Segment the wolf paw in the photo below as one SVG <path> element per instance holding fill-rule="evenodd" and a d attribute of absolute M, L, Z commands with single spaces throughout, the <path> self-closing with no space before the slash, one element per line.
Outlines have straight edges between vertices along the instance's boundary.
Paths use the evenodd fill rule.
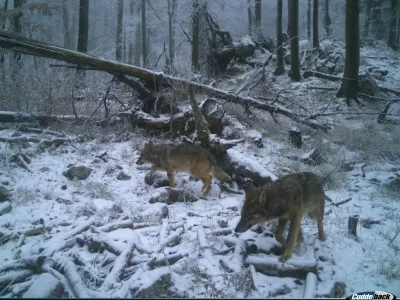
<path fill-rule="evenodd" d="M 279 259 L 280 262 L 286 262 L 289 258 L 290 260 L 291 255 L 287 254 L 284 254 L 280 256 Z"/>

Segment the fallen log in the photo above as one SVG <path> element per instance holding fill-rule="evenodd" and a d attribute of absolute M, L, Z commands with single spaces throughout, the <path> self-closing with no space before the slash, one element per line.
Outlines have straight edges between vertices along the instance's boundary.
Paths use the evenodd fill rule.
<path fill-rule="evenodd" d="M 64 61 L 81 66 L 93 68 L 107 72 L 115 76 L 122 74 L 136 77 L 154 85 L 155 84 L 170 87 L 174 85 L 192 87 L 198 92 L 203 92 L 236 104 L 253 106 L 255 108 L 267 111 L 272 114 L 281 114 L 295 121 L 306 125 L 314 129 L 326 131 L 330 128 L 326 125 L 322 125 L 309 120 L 305 120 L 300 116 L 284 108 L 264 103 L 251 97 L 244 97 L 222 90 L 188 80 L 167 75 L 160 72 L 155 72 L 130 65 L 100 58 L 39 41 L 26 38 L 0 29 L 0 47 L 10 49 L 24 54 L 42 57 Z"/>
<path fill-rule="evenodd" d="M 317 272 L 316 261 L 315 259 L 309 260 L 302 260 L 297 261 L 292 259 L 288 261 L 283 264 L 279 262 L 278 257 L 262 257 L 248 256 L 245 260 L 245 266 L 254 265 L 256 271 L 264 274 L 269 276 L 288 277 L 292 277 L 301 279 L 305 279 L 309 272 L 315 273 Z"/>

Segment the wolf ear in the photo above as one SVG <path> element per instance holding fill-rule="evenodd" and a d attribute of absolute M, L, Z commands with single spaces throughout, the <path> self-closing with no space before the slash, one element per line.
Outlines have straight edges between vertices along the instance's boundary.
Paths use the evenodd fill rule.
<path fill-rule="evenodd" d="M 145 144 L 144 149 L 145 150 L 150 150 L 153 146 L 153 142 L 150 140 L 149 142 Z"/>
<path fill-rule="evenodd" d="M 245 199 L 246 201 L 250 201 L 257 195 L 258 191 L 257 189 L 251 186 L 247 186 L 249 187 L 245 187 L 244 192 L 245 190 Z"/>

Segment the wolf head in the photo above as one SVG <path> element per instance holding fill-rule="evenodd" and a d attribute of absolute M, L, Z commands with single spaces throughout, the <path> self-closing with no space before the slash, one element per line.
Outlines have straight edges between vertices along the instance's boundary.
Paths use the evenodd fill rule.
<path fill-rule="evenodd" d="M 144 149 L 143 149 L 139 158 L 136 163 L 137 165 L 141 165 L 147 162 L 149 162 L 149 154 L 150 154 L 153 147 L 153 145 L 152 141 L 149 141 L 149 142 L 145 144 Z"/>
<path fill-rule="evenodd" d="M 264 205 L 266 198 L 266 191 L 263 189 L 259 189 L 252 187 L 246 187 L 245 190 L 245 201 L 241 213 L 241 218 L 238 224 L 235 229 L 235 232 L 243 232 L 249 229 L 254 225 L 263 223 L 268 220 L 267 214 L 265 210 L 265 205 Z"/>

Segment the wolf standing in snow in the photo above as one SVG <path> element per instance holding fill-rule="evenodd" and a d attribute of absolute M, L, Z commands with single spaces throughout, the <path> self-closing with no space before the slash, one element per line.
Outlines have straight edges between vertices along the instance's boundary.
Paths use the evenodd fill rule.
<path fill-rule="evenodd" d="M 184 144 L 179 145 L 169 144 L 153 145 L 152 141 L 148 141 L 145 145 L 137 162 L 137 166 L 147 162 L 153 165 L 151 169 L 152 171 L 157 170 L 167 171 L 169 182 L 171 187 L 175 187 L 174 174 L 175 171 L 182 171 L 187 172 L 196 177 L 202 180 L 203 184 L 202 192 L 205 197 L 207 197 L 210 190 L 213 177 L 210 173 L 211 172 L 218 180 L 230 182 L 231 180 L 230 176 L 224 172 L 217 166 L 215 157 L 206 150 L 196 145 Z"/>
<path fill-rule="evenodd" d="M 278 224 L 275 236 L 277 241 L 286 247 L 283 254 L 278 260 L 285 261 L 291 257 L 296 241 L 301 242 L 302 240 L 301 221 L 305 213 L 316 219 L 318 227 L 318 238 L 322 241 L 326 240 L 323 228 L 323 222 L 325 202 L 325 196 L 322 183 L 318 176 L 310 172 L 302 172 L 284 176 L 273 182 L 259 189 L 249 187 L 245 189 L 245 201 L 241 213 L 241 218 L 234 232 L 244 232 L 256 224 L 261 224 L 271 219 L 278 218 Z M 290 219 L 290 227 L 286 244 L 284 240 L 283 234 L 286 224 Z"/>

